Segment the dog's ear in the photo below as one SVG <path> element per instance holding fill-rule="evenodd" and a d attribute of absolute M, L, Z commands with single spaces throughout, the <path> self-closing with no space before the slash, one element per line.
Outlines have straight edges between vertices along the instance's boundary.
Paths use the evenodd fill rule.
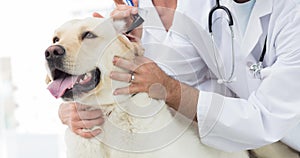
<path fill-rule="evenodd" d="M 50 77 L 47 75 L 46 74 L 46 79 L 45 80 L 46 84 L 50 83 L 51 81 Z"/>
<path fill-rule="evenodd" d="M 143 56 L 144 52 L 144 49 L 140 43 L 134 42 L 133 43 L 135 51 L 135 56 Z"/>
<path fill-rule="evenodd" d="M 131 34 L 124 34 L 127 28 L 126 22 L 123 20 L 114 20 L 113 23 L 114 27 L 118 33 L 122 34 L 124 35 L 119 36 L 119 40 L 130 48 L 134 52 L 134 56 L 142 56 L 144 53 L 144 48 L 143 48 L 140 40 L 141 32 L 140 34 L 141 30 L 142 29 L 136 30 L 133 31 L 138 31 Z M 133 35 L 133 34 L 137 34 L 138 35 Z"/>
<path fill-rule="evenodd" d="M 125 32 L 126 28 L 126 24 L 125 20 L 114 20 L 113 23 L 113 25 L 117 33 L 121 33 Z"/>
<path fill-rule="evenodd" d="M 143 48 L 141 43 L 139 39 L 138 41 L 138 38 L 134 40 L 130 39 L 135 37 L 132 35 L 120 35 L 118 38 L 119 40 L 131 50 L 133 56 L 131 57 L 138 56 L 142 56 L 144 53 L 144 48 Z"/>
<path fill-rule="evenodd" d="M 144 53 L 144 47 L 143 49 L 142 44 L 140 38 L 131 34 L 126 34 L 126 36 L 133 45 L 135 54 L 135 56 L 142 56 Z"/>

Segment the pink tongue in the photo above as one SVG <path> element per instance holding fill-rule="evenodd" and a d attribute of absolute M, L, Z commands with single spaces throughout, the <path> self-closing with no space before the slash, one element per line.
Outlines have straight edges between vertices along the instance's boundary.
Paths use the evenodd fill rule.
<path fill-rule="evenodd" d="M 79 76 L 69 76 L 67 77 L 66 77 L 54 80 L 48 87 L 48 89 L 52 95 L 56 98 L 60 98 L 65 92 L 68 88 L 72 88 L 76 82 Z"/>

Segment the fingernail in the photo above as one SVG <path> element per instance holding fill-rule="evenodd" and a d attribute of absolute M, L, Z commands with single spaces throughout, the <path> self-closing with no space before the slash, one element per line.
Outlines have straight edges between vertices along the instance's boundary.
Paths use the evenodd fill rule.
<path fill-rule="evenodd" d="M 96 132 L 96 134 L 99 134 L 103 131 L 101 129 L 97 129 Z"/>
<path fill-rule="evenodd" d="M 116 65 L 118 58 L 119 57 L 115 56 L 114 55 L 113 59 L 112 63 L 113 61 L 113 65 Z"/>
<path fill-rule="evenodd" d="M 91 133 L 94 137 L 100 134 L 102 131 L 101 129 L 97 129 L 93 131 L 91 132 L 93 133 Z"/>
<path fill-rule="evenodd" d="M 113 95 L 118 95 L 118 93 L 119 92 L 115 91 L 114 90 Z"/>
<path fill-rule="evenodd" d="M 114 66 L 116 63 L 116 59 L 117 58 L 113 57 L 113 62 L 112 60 Z"/>
<path fill-rule="evenodd" d="M 113 74 L 113 72 L 110 72 L 110 78 L 112 78 Z"/>

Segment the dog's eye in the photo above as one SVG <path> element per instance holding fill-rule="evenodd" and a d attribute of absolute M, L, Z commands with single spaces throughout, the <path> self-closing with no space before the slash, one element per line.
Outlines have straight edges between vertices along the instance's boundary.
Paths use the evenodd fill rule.
<path fill-rule="evenodd" d="M 53 39 L 53 43 L 55 43 L 59 42 L 59 38 L 58 37 L 54 37 Z"/>
<path fill-rule="evenodd" d="M 86 33 L 85 31 L 82 35 L 82 40 L 86 38 L 91 39 L 92 38 L 96 38 L 97 36 L 92 33 L 88 31 Z"/>

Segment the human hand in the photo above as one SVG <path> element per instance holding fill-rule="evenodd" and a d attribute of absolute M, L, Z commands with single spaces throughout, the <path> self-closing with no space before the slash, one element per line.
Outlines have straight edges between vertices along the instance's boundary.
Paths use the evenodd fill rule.
<path fill-rule="evenodd" d="M 104 18 L 102 15 L 96 12 L 94 12 L 93 15 L 93 17 L 100 18 Z"/>
<path fill-rule="evenodd" d="M 124 20 L 126 23 L 126 28 L 129 28 L 132 23 L 134 19 L 134 15 L 138 14 L 138 10 L 137 8 L 138 4 L 138 0 L 133 0 L 133 2 L 134 6 L 130 6 L 125 4 L 123 1 L 124 0 L 114 0 L 115 4 L 116 4 L 116 8 L 111 12 L 111 17 L 115 20 Z M 130 32 L 129 34 L 138 38 L 141 38 L 142 34 L 142 32 L 141 25 Z M 132 39 L 130 38 L 129 38 L 130 40 Z"/>
<path fill-rule="evenodd" d="M 114 65 L 132 72 L 133 73 L 129 73 L 113 71 L 111 72 L 110 77 L 115 80 L 132 83 L 127 87 L 118 88 L 114 91 L 114 95 L 129 94 L 133 94 L 141 92 L 147 92 L 150 98 L 161 99 L 165 100 L 168 105 L 177 111 L 183 114 L 188 118 L 196 120 L 196 115 L 197 107 L 199 92 L 197 89 L 182 83 L 170 77 L 162 70 L 151 60 L 145 57 L 141 56 L 137 56 L 132 62 L 122 58 L 118 57 L 114 57 L 113 61 Z M 132 80 L 132 75 L 134 75 L 134 80 Z"/>
<path fill-rule="evenodd" d="M 99 109 L 90 110 L 91 107 L 89 106 L 82 105 L 78 103 L 73 102 L 69 102 L 67 103 L 63 103 L 60 105 L 58 115 L 63 124 L 67 125 L 73 132 L 85 138 L 91 138 L 101 133 L 101 129 L 97 129 L 89 132 L 84 131 L 84 129 L 88 129 L 93 127 L 102 125 L 104 123 L 103 114 L 101 110 Z"/>
<path fill-rule="evenodd" d="M 114 95 L 128 94 L 132 94 L 140 92 L 144 92 L 148 93 L 149 97 L 157 99 L 161 99 L 166 100 L 167 95 L 170 89 L 175 86 L 174 82 L 175 80 L 170 77 L 162 70 L 151 60 L 145 57 L 141 56 L 136 56 L 133 63 L 125 59 L 118 57 L 114 57 L 113 64 L 121 68 L 128 70 L 133 73 L 128 73 L 113 71 L 111 73 L 111 78 L 115 80 L 126 82 L 132 82 L 128 87 L 119 88 L 114 91 Z M 132 80 L 132 75 L 134 75 L 134 80 Z"/>

